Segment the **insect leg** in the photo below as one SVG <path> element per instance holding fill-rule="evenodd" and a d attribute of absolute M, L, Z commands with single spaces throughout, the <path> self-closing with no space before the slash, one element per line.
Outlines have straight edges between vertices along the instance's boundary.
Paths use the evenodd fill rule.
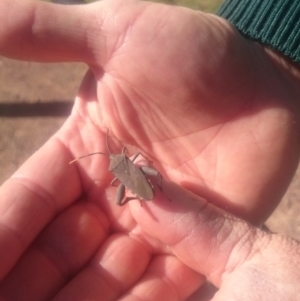
<path fill-rule="evenodd" d="M 152 163 L 152 161 L 151 161 L 144 155 L 142 154 L 144 153 L 139 152 L 134 155 L 134 156 L 131 160 L 133 163 L 139 155 L 143 156 L 148 162 Z"/>
<path fill-rule="evenodd" d="M 111 186 L 113 186 L 113 185 L 118 179 L 116 176 L 110 183 Z"/>
<path fill-rule="evenodd" d="M 124 205 L 131 200 L 138 199 L 137 197 L 126 197 L 124 201 L 122 202 L 123 199 L 125 195 L 125 186 L 122 184 L 120 184 L 117 189 L 116 197 L 116 201 L 117 205 L 122 206 Z M 142 207 L 142 202 L 141 205 Z M 141 203 L 141 200 L 140 201 Z"/>
<path fill-rule="evenodd" d="M 143 173 L 149 176 L 155 176 L 159 178 L 157 179 L 159 179 L 157 184 L 161 191 L 162 191 L 162 177 L 161 173 L 154 169 L 150 167 L 146 166 L 141 166 L 140 169 Z"/>
<path fill-rule="evenodd" d="M 124 198 L 125 192 L 125 186 L 122 184 L 120 184 L 117 189 L 116 197 L 116 201 L 117 205 L 121 206 L 125 204 L 126 203 L 122 203 L 122 199 Z"/>

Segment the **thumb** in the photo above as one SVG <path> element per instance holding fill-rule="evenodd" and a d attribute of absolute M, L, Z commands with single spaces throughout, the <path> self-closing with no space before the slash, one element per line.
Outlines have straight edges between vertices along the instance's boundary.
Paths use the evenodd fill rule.
<path fill-rule="evenodd" d="M 97 53 L 98 59 L 102 60 L 96 48 L 102 49 L 103 33 L 100 25 L 102 23 L 99 16 L 104 17 L 102 2 L 88 5 L 81 5 L 67 6 L 54 4 L 41 1 L 7 0 L 0 0 L 0 16 L 1 20 L 0 35 L 0 54 L 9 57 L 16 59 L 45 62 L 46 61 L 83 61 L 91 64 L 95 62 L 94 54 Z"/>
<path fill-rule="evenodd" d="M 214 285 L 220 288 L 224 282 L 228 277 L 242 266 L 249 263 L 258 254 L 273 252 L 271 248 L 265 249 L 272 239 L 272 235 L 263 231 L 228 213 L 212 205 L 203 199 L 175 184 L 170 182 L 164 181 L 164 193 L 171 201 L 166 199 L 157 197 L 151 204 L 147 203 L 142 207 L 137 203 L 133 202 L 130 206 L 135 219 L 148 234 L 159 239 L 163 243 L 169 246 L 174 254 L 183 262 L 190 267 L 200 273 L 205 275 Z M 279 244 L 273 243 L 274 246 Z"/>

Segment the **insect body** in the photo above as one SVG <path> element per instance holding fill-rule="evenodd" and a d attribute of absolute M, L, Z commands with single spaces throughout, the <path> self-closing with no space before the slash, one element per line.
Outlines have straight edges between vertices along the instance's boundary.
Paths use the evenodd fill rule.
<path fill-rule="evenodd" d="M 146 159 L 147 159 L 142 153 L 138 153 L 134 156 L 132 160 L 126 156 L 126 147 L 123 147 L 122 154 L 112 154 L 108 146 L 108 131 L 107 129 L 106 141 L 107 149 L 110 154 L 106 154 L 101 152 L 92 153 L 78 158 L 70 162 L 70 164 L 82 158 L 93 155 L 100 154 L 108 156 L 110 160 L 109 169 L 116 177 L 111 181 L 111 186 L 118 180 L 121 182 L 118 187 L 117 192 L 116 199 L 116 203 L 120 206 L 124 205 L 129 201 L 133 199 L 138 199 L 148 201 L 152 200 L 154 197 L 154 189 L 150 181 L 146 176 L 155 176 L 159 178 L 158 183 L 158 187 L 162 190 L 161 186 L 162 182 L 162 177 L 160 173 L 154 169 L 147 166 L 141 166 L 139 167 L 134 164 L 134 162 L 140 154 Z M 136 196 L 134 197 L 126 197 L 124 201 L 123 201 L 125 194 L 125 186 Z"/>

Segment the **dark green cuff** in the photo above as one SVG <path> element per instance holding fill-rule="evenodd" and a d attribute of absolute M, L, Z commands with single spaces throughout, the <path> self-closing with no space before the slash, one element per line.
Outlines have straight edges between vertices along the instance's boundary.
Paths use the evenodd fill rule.
<path fill-rule="evenodd" d="M 300 63 L 300 0 L 226 0 L 218 11 L 217 14 L 226 19 L 236 27 L 241 33 L 247 37 L 258 41 L 280 52 L 289 57 L 296 62 Z"/>

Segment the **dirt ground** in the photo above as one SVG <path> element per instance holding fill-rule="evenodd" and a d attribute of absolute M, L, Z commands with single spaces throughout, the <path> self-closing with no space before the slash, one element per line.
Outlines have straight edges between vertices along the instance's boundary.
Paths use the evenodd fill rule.
<path fill-rule="evenodd" d="M 72 103 L 83 76 L 88 68 L 82 64 L 43 64 L 14 61 L 0 57 L 0 164 L 1 168 L 0 177 L 0 185 L 31 155 L 53 135 L 66 119 L 72 107 Z M 290 187 L 277 209 L 269 219 L 266 224 L 272 231 L 277 232 L 284 233 L 296 239 L 300 240 L 300 221 L 298 217 L 300 212 L 300 170 L 299 168 Z"/>

